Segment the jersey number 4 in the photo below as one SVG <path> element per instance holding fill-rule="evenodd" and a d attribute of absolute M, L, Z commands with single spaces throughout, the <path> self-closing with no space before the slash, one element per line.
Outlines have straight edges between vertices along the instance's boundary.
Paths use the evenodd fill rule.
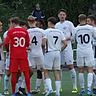
<path fill-rule="evenodd" d="M 34 43 L 36 46 L 38 42 L 35 35 L 32 39 L 31 43 Z"/>

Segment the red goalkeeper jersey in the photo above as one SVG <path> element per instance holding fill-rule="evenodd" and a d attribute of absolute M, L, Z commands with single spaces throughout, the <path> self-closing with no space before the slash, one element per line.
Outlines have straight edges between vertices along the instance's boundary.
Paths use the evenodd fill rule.
<path fill-rule="evenodd" d="M 27 58 L 27 54 L 26 47 L 30 46 L 29 45 L 29 36 L 27 31 L 23 28 L 19 27 L 15 27 L 15 28 L 10 29 L 7 34 L 7 36 L 4 42 L 4 45 L 7 49 L 9 46 L 10 54 L 10 58 L 18 58 L 22 59 Z"/>

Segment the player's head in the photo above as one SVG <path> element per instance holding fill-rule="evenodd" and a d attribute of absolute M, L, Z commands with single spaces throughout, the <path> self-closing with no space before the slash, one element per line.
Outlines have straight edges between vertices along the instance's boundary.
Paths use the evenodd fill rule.
<path fill-rule="evenodd" d="M 87 18 L 87 24 L 92 25 L 92 26 L 96 25 L 96 19 L 95 15 L 88 15 Z"/>
<path fill-rule="evenodd" d="M 54 27 L 57 22 L 57 19 L 54 17 L 49 17 L 47 21 L 48 23 L 48 27 L 50 28 Z"/>
<path fill-rule="evenodd" d="M 80 14 L 78 17 L 79 24 L 80 23 L 86 24 L 86 20 L 87 16 L 85 14 Z"/>
<path fill-rule="evenodd" d="M 0 33 L 2 33 L 2 30 L 3 26 L 1 25 L 3 25 L 1 21 L 0 22 Z"/>
<path fill-rule="evenodd" d="M 60 9 L 58 12 L 58 17 L 61 22 L 65 22 L 63 21 L 65 20 L 67 15 L 67 11 L 64 9 Z"/>
<path fill-rule="evenodd" d="M 32 24 L 36 25 L 36 17 L 35 17 L 31 15 L 30 16 L 29 15 L 27 19 L 29 27 L 31 26 L 32 27 L 31 25 L 34 25 Z"/>
<path fill-rule="evenodd" d="M 20 18 L 18 17 L 13 17 L 9 19 L 9 23 L 10 25 L 8 26 L 13 27 L 19 26 L 20 22 Z"/>
<path fill-rule="evenodd" d="M 20 26 L 26 29 L 27 31 L 28 27 L 28 26 L 27 22 L 21 20 L 20 22 Z"/>
<path fill-rule="evenodd" d="M 36 22 L 36 26 L 40 28 L 44 28 L 45 25 L 43 20 L 37 20 Z"/>

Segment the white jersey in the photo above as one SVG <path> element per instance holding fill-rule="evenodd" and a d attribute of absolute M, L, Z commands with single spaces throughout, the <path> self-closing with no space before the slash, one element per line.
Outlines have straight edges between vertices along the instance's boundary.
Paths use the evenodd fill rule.
<path fill-rule="evenodd" d="M 78 51 L 80 55 L 81 54 L 83 56 L 87 56 L 89 53 L 90 55 L 93 50 L 92 49 L 92 40 L 94 36 L 96 39 L 96 33 L 93 27 L 89 25 L 81 25 L 83 26 L 77 26 L 75 29 L 75 33 L 74 31 L 75 35 L 74 34 L 77 44 L 77 53 Z"/>
<path fill-rule="evenodd" d="M 4 40 L 7 36 L 7 32 L 9 31 L 6 31 L 3 35 Z"/>
<path fill-rule="evenodd" d="M 96 46 L 96 39 L 93 38 L 93 46 Z M 94 30 L 96 30 L 96 26 L 92 28 L 94 28 Z"/>
<path fill-rule="evenodd" d="M 72 34 L 74 30 L 74 26 L 73 23 L 67 20 L 66 19 L 63 23 L 59 22 L 55 25 L 55 28 L 60 29 L 64 34 L 65 38 L 71 38 L 71 34 Z M 70 41 L 69 39 L 68 44 L 71 44 L 71 40 Z"/>
<path fill-rule="evenodd" d="M 44 39 L 45 37 L 48 41 L 48 51 L 60 51 L 61 49 L 61 43 L 64 39 L 65 40 L 64 34 L 58 29 L 50 28 L 49 28 L 45 30 L 45 35 Z"/>
<path fill-rule="evenodd" d="M 0 60 L 4 60 L 3 48 L 4 47 L 0 47 Z M 0 36 L 0 44 L 2 44 L 2 40 Z"/>
<path fill-rule="evenodd" d="M 30 28 L 27 30 L 30 38 L 30 45 L 32 57 L 36 57 L 41 56 L 43 55 L 42 48 L 42 40 L 44 36 L 44 30 L 36 27 L 37 28 Z"/>

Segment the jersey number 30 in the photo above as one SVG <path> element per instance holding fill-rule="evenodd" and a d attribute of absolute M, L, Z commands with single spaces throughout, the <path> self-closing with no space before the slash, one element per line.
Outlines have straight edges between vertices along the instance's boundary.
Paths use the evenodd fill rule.
<path fill-rule="evenodd" d="M 25 38 L 23 37 L 17 38 L 19 37 L 14 37 L 14 42 L 16 43 L 12 46 L 16 47 L 20 47 L 18 46 L 23 47 L 25 46 Z"/>

